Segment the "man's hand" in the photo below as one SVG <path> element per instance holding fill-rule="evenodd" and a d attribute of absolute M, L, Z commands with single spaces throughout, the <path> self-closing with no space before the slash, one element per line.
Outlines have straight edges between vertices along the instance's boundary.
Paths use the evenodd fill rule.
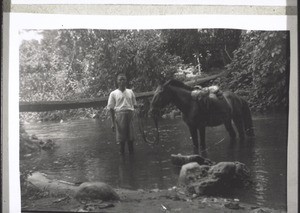
<path fill-rule="evenodd" d="M 116 125 L 112 124 L 111 128 L 114 133 L 115 131 L 115 126 Z"/>
<path fill-rule="evenodd" d="M 137 105 L 134 105 L 134 115 L 136 116 L 140 116 L 141 111 L 141 107 Z"/>
<path fill-rule="evenodd" d="M 138 108 L 137 107 L 134 111 L 134 115 L 136 116 L 140 116 L 140 109 Z"/>
<path fill-rule="evenodd" d="M 113 132 L 115 132 L 115 113 L 114 109 L 110 109 L 111 118 L 112 122 L 112 126 L 111 127 Z"/>

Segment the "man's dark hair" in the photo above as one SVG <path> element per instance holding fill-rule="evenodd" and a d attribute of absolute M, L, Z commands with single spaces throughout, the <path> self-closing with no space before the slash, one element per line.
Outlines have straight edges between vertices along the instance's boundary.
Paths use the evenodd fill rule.
<path fill-rule="evenodd" d="M 127 77 L 125 73 L 124 72 L 120 72 L 118 73 L 117 74 L 115 80 L 115 87 L 118 88 L 118 85 L 117 80 L 119 76 L 125 76 L 127 80 Z M 127 83 L 128 85 L 128 82 Z"/>
<path fill-rule="evenodd" d="M 125 76 L 127 78 L 126 74 L 123 72 L 119 72 L 118 74 L 117 72 L 116 79 L 120 76 Z"/>

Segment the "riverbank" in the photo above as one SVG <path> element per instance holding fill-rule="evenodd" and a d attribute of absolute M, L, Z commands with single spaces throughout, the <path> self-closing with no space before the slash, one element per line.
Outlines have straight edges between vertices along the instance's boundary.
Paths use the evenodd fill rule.
<path fill-rule="evenodd" d="M 121 200 L 117 201 L 110 201 L 92 200 L 83 202 L 75 199 L 74 196 L 78 187 L 76 184 L 69 183 L 57 180 L 49 180 L 45 174 L 37 173 L 33 173 L 27 180 L 40 192 L 41 198 L 26 196 L 22 197 L 22 210 L 29 212 L 34 210 L 43 211 L 47 211 L 62 212 L 66 211 L 81 212 L 105 212 L 109 213 L 124 212 L 142 212 L 146 213 L 161 212 L 180 212 L 189 213 L 198 212 L 213 213 L 222 212 L 226 213 L 233 212 L 241 213 L 245 212 L 260 213 L 270 212 L 275 213 L 282 213 L 287 211 L 266 208 L 241 202 L 238 200 L 233 200 L 224 198 L 216 197 L 199 196 L 186 194 L 182 189 L 175 186 L 166 190 L 153 189 L 149 190 L 138 189 L 140 190 L 115 189 Z"/>

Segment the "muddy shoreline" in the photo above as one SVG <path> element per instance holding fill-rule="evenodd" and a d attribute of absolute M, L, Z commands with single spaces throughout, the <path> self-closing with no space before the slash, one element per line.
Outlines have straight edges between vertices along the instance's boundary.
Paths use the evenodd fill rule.
<path fill-rule="evenodd" d="M 26 196 L 22 197 L 22 211 L 29 212 L 37 211 L 58 212 L 105 212 L 109 213 L 124 212 L 142 212 L 146 213 L 161 212 L 183 212 L 187 213 L 200 212 L 210 213 L 219 212 L 254 212 L 260 213 L 271 212 L 280 213 L 287 212 L 284 210 L 277 210 L 249 204 L 234 200 L 224 198 L 190 195 L 186 194 L 183 190 L 175 186 L 169 189 L 165 190 L 154 189 L 150 190 L 145 190 L 141 189 L 137 190 L 119 189 L 114 189 L 120 197 L 120 201 L 111 201 L 91 200 L 82 202 L 75 199 L 74 196 L 78 187 L 77 185 L 57 180 L 49 180 L 46 175 L 41 173 L 33 173 L 28 179 L 31 185 L 41 192 L 41 198 Z"/>

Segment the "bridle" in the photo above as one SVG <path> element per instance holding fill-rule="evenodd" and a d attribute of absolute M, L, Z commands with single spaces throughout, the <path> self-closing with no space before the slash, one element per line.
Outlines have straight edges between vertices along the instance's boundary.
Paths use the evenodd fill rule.
<path fill-rule="evenodd" d="M 143 139 L 145 143 L 153 145 L 157 145 L 159 142 L 159 138 L 158 121 L 160 108 L 158 107 L 154 107 L 152 102 L 152 104 L 151 108 L 149 112 L 154 122 L 154 123 L 156 130 L 156 136 L 154 140 L 149 140 L 149 139 L 146 134 L 146 131 L 144 129 L 144 125 L 139 116 L 138 117 L 138 122 L 139 130 Z M 159 91 L 159 89 L 158 88 L 155 92 L 155 93 Z"/>

